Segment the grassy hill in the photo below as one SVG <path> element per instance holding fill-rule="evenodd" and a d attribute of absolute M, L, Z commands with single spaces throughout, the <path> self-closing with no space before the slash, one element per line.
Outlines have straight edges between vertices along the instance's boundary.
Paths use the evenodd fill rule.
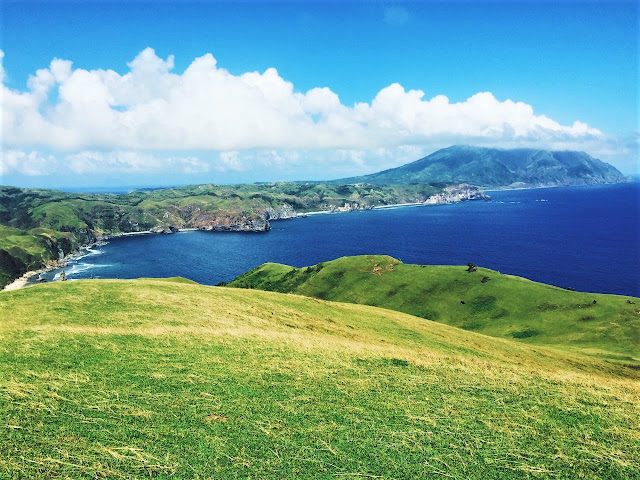
<path fill-rule="evenodd" d="M 502 187 L 511 185 L 525 187 L 576 185 L 587 185 L 624 182 L 629 179 L 611 165 L 582 152 L 572 151 L 554 151 L 534 149 L 501 149 L 456 145 L 437 151 L 426 157 L 402 166 L 368 175 L 338 180 L 343 183 L 364 182 L 374 184 L 405 184 L 431 182 L 469 183 L 475 185 L 487 187 Z"/>
<path fill-rule="evenodd" d="M 640 366 L 640 299 L 621 296 L 573 292 L 482 268 L 467 273 L 467 267 L 406 265 L 388 256 L 357 256 L 343 258 L 301 269 L 271 263 L 262 265 L 233 280 L 229 286 L 300 294 L 329 300 L 379 306 L 497 337 L 508 338 L 535 345 L 553 345 L 564 348 L 578 348 L 582 351 Z"/>
<path fill-rule="evenodd" d="M 316 479 L 361 478 L 405 479 L 410 478 L 500 479 L 549 478 L 631 479 L 640 476 L 640 372 L 594 357 L 490 337 L 389 310 L 278 293 L 202 286 L 180 279 L 57 282 L 0 294 L 0 478 L 311 478 Z"/>

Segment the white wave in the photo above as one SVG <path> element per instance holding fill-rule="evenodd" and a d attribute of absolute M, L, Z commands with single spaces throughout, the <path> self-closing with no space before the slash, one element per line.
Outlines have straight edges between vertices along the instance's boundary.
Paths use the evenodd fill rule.
<path fill-rule="evenodd" d="M 86 272 L 88 270 L 95 268 L 103 268 L 112 266 L 112 264 L 94 264 L 82 263 L 78 263 L 71 266 L 67 273 L 67 276 L 71 276 Z M 59 276 L 59 274 L 56 275 Z"/>
<path fill-rule="evenodd" d="M 104 252 L 103 250 L 88 248 L 87 247 L 85 251 L 88 253 L 85 253 L 74 258 L 75 261 L 85 258 L 89 256 L 103 254 Z"/>

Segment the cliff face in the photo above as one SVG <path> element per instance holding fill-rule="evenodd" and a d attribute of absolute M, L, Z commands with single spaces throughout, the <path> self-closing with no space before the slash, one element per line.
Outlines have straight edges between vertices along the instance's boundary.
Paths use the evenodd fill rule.
<path fill-rule="evenodd" d="M 270 207 L 265 209 L 264 216 L 267 221 L 272 220 L 288 219 L 297 217 L 297 214 L 295 210 L 290 204 L 284 203 L 280 208 L 274 208 Z"/>
<path fill-rule="evenodd" d="M 189 224 L 194 228 L 209 231 L 257 232 L 265 232 L 270 230 L 270 226 L 269 222 L 264 215 L 254 214 L 243 215 L 241 214 L 237 215 L 212 212 L 203 212 L 191 218 Z"/>

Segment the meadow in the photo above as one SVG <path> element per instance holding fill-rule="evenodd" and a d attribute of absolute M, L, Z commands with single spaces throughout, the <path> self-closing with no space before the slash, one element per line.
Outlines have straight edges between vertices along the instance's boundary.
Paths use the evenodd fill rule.
<path fill-rule="evenodd" d="M 201 286 L 180 279 L 100 280 L 50 283 L 0 294 L 0 478 L 380 478 L 389 479 L 430 478 L 485 479 L 556 478 L 628 479 L 640 477 L 640 372 L 588 354 L 487 336 L 391 310 L 272 292 Z"/>
<path fill-rule="evenodd" d="M 464 266 L 429 266 L 405 264 L 394 258 L 382 255 L 365 255 L 341 258 L 309 267 L 297 268 L 271 263 L 264 264 L 234 279 L 229 286 L 300 294 L 328 300 L 376 306 L 409 314 L 491 336 L 512 339 L 533 345 L 543 345 L 573 350 L 640 367 L 640 299 L 626 296 L 575 292 L 478 267 L 470 269 Z"/>

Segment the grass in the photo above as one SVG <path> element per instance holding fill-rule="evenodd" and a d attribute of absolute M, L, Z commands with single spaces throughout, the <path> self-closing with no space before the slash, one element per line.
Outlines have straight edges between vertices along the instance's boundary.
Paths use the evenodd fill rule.
<path fill-rule="evenodd" d="M 360 478 L 455 478 L 459 479 L 582 478 L 632 479 L 640 477 L 640 372 L 590 356 L 481 335 L 390 310 L 278 293 L 202 286 L 178 279 L 57 282 L 0 294 L 0 477 L 5 478 L 304 478 L 337 479 Z"/>
<path fill-rule="evenodd" d="M 300 269 L 271 263 L 262 265 L 232 281 L 228 286 L 288 292 L 336 301 L 372 305 L 403 312 L 491 336 L 516 339 L 531 344 L 570 348 L 636 365 L 640 363 L 640 299 L 630 297 L 574 292 L 481 268 L 469 273 L 466 267 L 406 265 L 392 257 L 378 255 L 347 257 Z"/>

